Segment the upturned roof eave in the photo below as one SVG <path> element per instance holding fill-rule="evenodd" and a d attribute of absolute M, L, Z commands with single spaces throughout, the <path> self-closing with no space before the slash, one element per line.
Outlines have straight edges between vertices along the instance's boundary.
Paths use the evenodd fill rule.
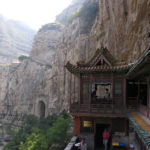
<path fill-rule="evenodd" d="M 122 73 L 126 73 L 132 65 L 133 64 L 131 64 L 124 66 L 120 66 L 106 67 L 101 68 L 99 67 L 81 67 L 75 66 L 69 63 L 66 65 L 65 66 L 68 70 L 69 71 L 72 73 L 76 74 L 85 73 L 102 73 L 111 72 Z"/>
<path fill-rule="evenodd" d="M 134 74 L 136 74 L 142 65 L 143 64 L 145 63 L 145 59 L 150 56 L 150 45 L 143 54 L 134 64 L 127 73 L 126 76 L 128 78 L 133 78 Z"/>

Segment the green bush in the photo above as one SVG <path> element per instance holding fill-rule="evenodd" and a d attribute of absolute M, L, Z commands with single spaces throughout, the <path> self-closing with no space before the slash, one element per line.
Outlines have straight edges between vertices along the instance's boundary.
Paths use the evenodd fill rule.
<path fill-rule="evenodd" d="M 60 147 L 62 149 L 63 149 L 70 138 L 70 136 L 67 132 L 70 122 L 71 119 L 70 119 L 64 112 L 59 115 L 54 115 L 46 117 L 48 118 L 39 119 L 33 115 L 30 115 L 24 116 L 21 128 L 20 129 L 13 138 L 4 148 L 4 150 L 48 150 L 46 149 L 52 150 L 59 150 Z M 52 147 L 53 145 L 58 144 L 59 142 L 59 148 L 57 147 L 54 149 Z"/>
<path fill-rule="evenodd" d="M 70 137 L 70 136 L 67 132 L 68 127 L 70 120 L 71 119 L 66 119 L 61 117 L 57 119 L 56 122 L 54 122 L 52 127 L 50 128 L 49 129 L 47 133 L 47 135 L 48 143 L 50 147 L 55 144 L 55 145 L 59 144 L 59 148 L 57 148 L 58 150 L 61 149 L 59 150 L 63 149 L 67 142 Z M 48 149 L 51 150 L 51 149 L 52 148 Z"/>
<path fill-rule="evenodd" d="M 65 26 L 59 23 L 50 23 L 48 24 L 47 24 L 41 27 L 42 28 L 38 31 L 41 32 L 49 30 L 53 30 L 62 31 L 64 27 Z"/>
<path fill-rule="evenodd" d="M 28 58 L 28 56 L 22 55 L 18 57 L 18 60 L 21 62 L 26 59 Z"/>

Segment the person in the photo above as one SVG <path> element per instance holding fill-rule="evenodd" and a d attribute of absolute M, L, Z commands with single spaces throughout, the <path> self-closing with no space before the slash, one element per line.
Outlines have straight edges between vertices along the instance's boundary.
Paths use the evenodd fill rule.
<path fill-rule="evenodd" d="M 106 87 L 105 92 L 105 94 L 104 99 L 109 100 L 110 98 L 110 94 L 108 89 Z"/>
<path fill-rule="evenodd" d="M 95 85 L 95 88 L 91 95 L 93 101 L 96 101 L 96 96 L 97 98 L 96 94 L 97 88 Z"/>
<path fill-rule="evenodd" d="M 77 143 L 74 145 L 78 147 L 78 149 L 83 150 L 87 150 L 87 144 L 86 144 L 84 139 L 82 139 L 80 143 Z"/>
<path fill-rule="evenodd" d="M 108 141 L 110 137 L 110 135 L 108 131 L 106 130 L 108 129 L 105 129 L 102 135 L 103 137 L 103 142 L 105 149 L 106 150 L 107 150 Z"/>

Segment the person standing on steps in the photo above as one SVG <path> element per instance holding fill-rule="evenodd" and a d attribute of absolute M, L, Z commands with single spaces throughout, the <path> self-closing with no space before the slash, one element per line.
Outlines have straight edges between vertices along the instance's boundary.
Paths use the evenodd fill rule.
<path fill-rule="evenodd" d="M 76 143 L 75 146 L 78 147 L 79 150 L 87 150 L 87 144 L 86 144 L 84 139 L 82 139 L 80 143 Z"/>
<path fill-rule="evenodd" d="M 108 141 L 110 137 L 110 133 L 106 130 L 108 129 L 105 129 L 102 135 L 103 137 L 103 143 L 105 147 L 105 150 L 109 150 L 107 149 L 108 145 Z"/>

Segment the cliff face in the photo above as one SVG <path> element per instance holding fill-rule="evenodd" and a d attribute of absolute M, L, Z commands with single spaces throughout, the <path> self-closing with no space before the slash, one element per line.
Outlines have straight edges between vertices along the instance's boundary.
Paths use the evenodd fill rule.
<path fill-rule="evenodd" d="M 59 38 L 61 35 L 61 30 L 57 29 L 58 28 L 54 29 L 56 28 L 44 29 L 47 27 L 45 26 L 44 25 L 36 35 L 34 39 L 32 50 L 30 54 L 30 56 L 37 60 L 46 64 L 50 64 L 50 65 L 52 64 L 52 60 L 55 52 L 56 46 L 57 41 L 58 43 Z"/>
<path fill-rule="evenodd" d="M 132 62 L 136 60 L 147 47 L 148 45 L 147 34 L 150 30 L 150 11 L 149 7 L 150 5 L 150 1 L 146 0 L 141 1 L 139 0 L 129 1 L 131 0 L 120 0 L 118 1 L 116 0 L 112 2 L 108 0 L 102 0 L 99 2 L 100 10 L 98 16 L 92 31 L 90 35 L 95 37 L 95 43 L 97 47 L 100 47 L 102 44 L 108 48 L 112 53 L 115 57 L 120 59 L 120 61 L 125 61 Z"/>
<path fill-rule="evenodd" d="M 72 89 L 70 89 L 70 73 L 63 66 L 69 61 L 74 64 L 78 61 L 88 61 L 94 54 L 97 48 L 102 46 L 107 47 L 113 56 L 121 62 L 134 62 L 142 53 L 148 45 L 147 34 L 150 30 L 150 7 L 150 1 L 146 0 L 140 1 L 142 0 L 116 0 L 112 1 L 106 0 L 88 0 L 88 3 L 98 2 L 99 11 L 96 14 L 96 16 L 91 25 L 91 18 L 87 12 L 88 16 L 81 14 L 73 19 L 70 23 L 68 23 L 62 32 L 54 30 L 44 30 L 36 35 L 30 58 L 26 60 L 8 73 L 9 75 L 3 87 L 1 85 L 1 91 L 4 98 L 1 99 L 1 103 L 10 105 L 13 111 L 28 113 L 33 113 L 39 115 L 40 113 L 39 105 L 41 101 L 45 104 L 46 115 L 57 112 L 58 113 L 64 109 L 67 109 L 68 105 L 69 93 L 71 92 L 73 97 L 78 100 L 79 94 L 77 90 L 79 87 L 79 82 L 77 76 L 72 76 Z M 89 30 L 85 30 L 83 35 L 83 30 L 88 24 L 88 20 L 90 25 Z M 89 6 L 84 8 L 85 9 L 94 8 Z M 51 67 L 47 64 L 52 64 L 52 69 Z M 50 61 L 53 56 L 53 62 Z M 4 86 L 6 90 L 3 90 Z"/>
<path fill-rule="evenodd" d="M 63 24 L 67 24 L 65 23 L 67 22 L 69 18 L 72 14 L 73 13 L 82 7 L 82 5 L 85 0 L 73 0 L 70 6 L 64 10 L 63 11 L 62 13 L 56 16 L 56 22 L 59 22 Z"/>

